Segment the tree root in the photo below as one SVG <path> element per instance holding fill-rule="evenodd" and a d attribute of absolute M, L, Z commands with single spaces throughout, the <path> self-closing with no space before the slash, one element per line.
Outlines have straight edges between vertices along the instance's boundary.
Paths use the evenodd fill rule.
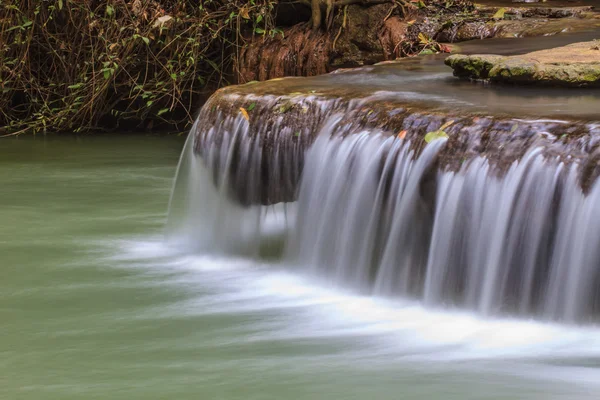
<path fill-rule="evenodd" d="M 402 8 L 411 4 L 403 0 L 301 0 L 301 2 L 311 7 L 311 23 L 313 31 L 321 28 L 324 19 L 325 22 L 326 30 L 330 29 L 333 22 L 333 15 L 336 8 L 343 7 L 350 5 L 359 4 L 364 6 L 389 3 L 394 3 L 398 2 L 403 4 Z M 323 10 L 324 12 L 324 18 L 323 17 Z"/>
<path fill-rule="evenodd" d="M 344 7 L 343 16 L 343 20 L 342 25 L 339 30 L 334 40 L 332 45 L 332 49 L 335 51 L 336 44 L 338 40 L 341 35 L 343 30 L 346 29 L 347 23 L 347 12 L 348 6 L 346 6 Z"/>

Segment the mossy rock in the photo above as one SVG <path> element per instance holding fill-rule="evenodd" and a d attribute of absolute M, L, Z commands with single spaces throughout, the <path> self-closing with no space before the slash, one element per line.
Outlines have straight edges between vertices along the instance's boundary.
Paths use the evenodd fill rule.
<path fill-rule="evenodd" d="M 600 87 L 600 41 L 577 43 L 553 49 L 534 52 L 525 55 L 505 57 L 496 55 L 454 55 L 447 58 L 445 62 L 454 70 L 454 74 L 458 77 L 479 80 L 487 80 L 491 82 L 583 87 Z"/>
<path fill-rule="evenodd" d="M 475 55 L 471 56 L 459 55 L 453 55 L 445 59 L 446 66 L 447 65 L 454 69 L 454 74 L 459 77 L 475 79 L 488 79 L 490 70 L 496 65 L 504 61 L 506 57 L 494 55 Z"/>
<path fill-rule="evenodd" d="M 538 67 L 538 63 L 522 59 L 514 58 L 507 58 L 493 65 L 489 72 L 489 79 L 493 81 L 504 82 L 527 83 L 535 80 Z"/>

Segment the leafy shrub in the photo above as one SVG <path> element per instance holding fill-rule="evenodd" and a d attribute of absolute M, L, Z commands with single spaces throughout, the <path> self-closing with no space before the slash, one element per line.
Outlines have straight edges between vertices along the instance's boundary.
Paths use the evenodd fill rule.
<path fill-rule="evenodd" d="M 166 126 L 183 129 L 192 122 L 199 99 L 226 82 L 233 66 L 233 59 L 244 42 L 242 32 L 266 33 L 273 30 L 273 11 L 276 0 L 161 0 L 69 0 L 47 1 L 7 0 L 0 5 L 0 134 L 16 135 L 25 132 L 69 131 Z"/>

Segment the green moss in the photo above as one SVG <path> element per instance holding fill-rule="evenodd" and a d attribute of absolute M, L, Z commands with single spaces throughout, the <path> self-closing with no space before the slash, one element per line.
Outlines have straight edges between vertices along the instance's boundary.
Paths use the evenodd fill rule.
<path fill-rule="evenodd" d="M 489 78 L 493 81 L 527 82 L 533 80 L 536 74 L 536 64 L 519 59 L 511 59 L 495 65 L 489 72 Z"/>
<path fill-rule="evenodd" d="M 463 56 L 465 55 L 455 55 L 448 57 L 445 61 L 445 63 L 454 69 L 454 75 L 474 79 L 487 79 L 491 70 L 496 63 L 504 59 L 504 57 L 489 55 Z"/>

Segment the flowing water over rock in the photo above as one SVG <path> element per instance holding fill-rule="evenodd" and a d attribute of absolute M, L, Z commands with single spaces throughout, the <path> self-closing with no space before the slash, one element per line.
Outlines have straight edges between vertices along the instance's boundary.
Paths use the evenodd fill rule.
<path fill-rule="evenodd" d="M 435 141 L 423 148 L 412 144 L 409 140 L 369 129 L 359 130 L 339 115 L 326 120 L 304 159 L 299 156 L 302 147 L 299 141 L 273 140 L 269 154 L 288 154 L 285 148 L 293 144 L 296 158 L 260 157 L 259 133 L 251 137 L 248 124 L 243 118 L 234 118 L 220 125 L 231 138 L 209 128 L 195 142 L 218 139 L 197 157 L 190 142 L 182 160 L 181 172 L 190 175 L 179 183 L 173 200 L 185 198 L 186 204 L 174 207 L 181 217 L 179 235 L 205 248 L 232 251 L 231 245 L 243 246 L 243 254 L 259 254 L 261 236 L 268 230 L 268 208 L 260 206 L 262 195 L 247 192 L 248 188 L 261 189 L 260 178 L 271 183 L 265 187 L 298 180 L 303 165 L 302 179 L 298 187 L 298 201 L 283 218 L 289 227 L 286 248 L 287 261 L 336 284 L 379 296 L 414 298 L 432 306 L 454 306 L 473 310 L 485 315 L 505 314 L 573 322 L 596 322 L 600 308 L 600 275 L 598 247 L 600 236 L 600 213 L 595 207 L 600 198 L 600 185 L 593 183 L 583 192 L 580 163 L 561 156 L 549 157 L 540 143 L 535 141 L 512 162 L 499 169 L 482 154 L 466 159 L 454 170 L 445 169 L 440 158 L 448 144 L 445 139 Z M 250 204 L 238 206 L 228 191 L 237 184 L 243 188 L 242 196 Z M 206 188 L 214 185 L 220 189 L 220 195 L 209 201 L 214 192 Z M 293 173 L 283 178 L 272 171 Z M 225 181 L 233 176 L 239 184 Z"/>
<path fill-rule="evenodd" d="M 400 139 L 369 133 L 363 133 L 343 138 L 319 137 L 309 152 L 300 192 L 296 225 L 289 242 L 290 255 L 296 264 L 304 266 L 338 283 L 350 285 L 376 295 L 417 298 L 432 306 L 455 305 L 487 314 L 507 313 L 577 322 L 597 320 L 600 309 L 599 297 L 600 289 L 600 212 L 596 206 L 600 200 L 600 185 L 595 184 L 585 196 L 578 183 L 576 165 L 568 166 L 555 160 L 545 159 L 540 149 L 532 148 L 518 161 L 513 163 L 502 177 L 494 176 L 486 159 L 480 157 L 467 162 L 456 172 L 431 172 L 436 154 L 444 145 L 443 139 L 432 143 L 415 160 L 409 144 Z"/>
<path fill-rule="evenodd" d="M 600 212 L 594 206 L 600 199 L 598 156 L 600 91 L 566 91 L 513 89 L 503 94 L 509 101 L 500 103 L 493 88 L 461 84 L 448 94 L 439 90 L 458 84 L 434 57 L 349 71 L 308 79 L 287 79 L 228 88 L 218 92 L 202 110 L 182 158 L 178 182 L 174 193 L 173 240 L 227 253 L 260 255 L 268 246 L 261 242 L 276 220 L 283 221 L 285 262 L 341 287 L 376 296 L 413 299 L 432 307 L 453 307 L 475 311 L 481 315 L 507 315 L 575 323 L 597 323 L 600 311 Z M 446 138 L 427 144 L 425 139 L 433 131 Z M 523 94 L 531 95 L 533 101 L 523 104 Z M 520 109 L 519 118 L 509 116 Z"/>

